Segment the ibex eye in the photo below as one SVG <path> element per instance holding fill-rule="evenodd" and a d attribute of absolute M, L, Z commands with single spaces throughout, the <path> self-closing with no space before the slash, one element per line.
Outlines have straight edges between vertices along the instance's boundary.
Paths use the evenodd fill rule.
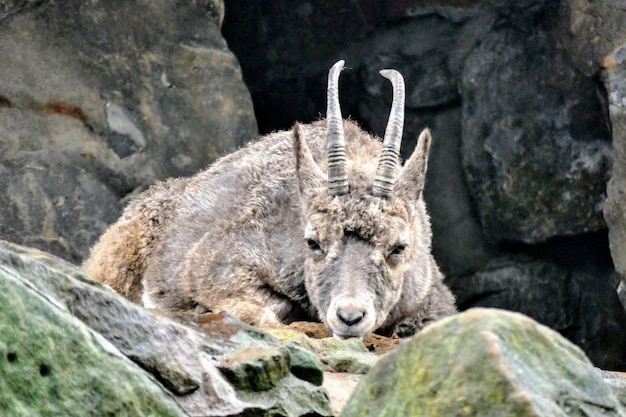
<path fill-rule="evenodd" d="M 404 253 L 407 247 L 407 245 L 403 244 L 399 244 L 392 249 L 391 254 L 395 255 L 399 255 Z"/>
<path fill-rule="evenodd" d="M 319 245 L 315 240 L 311 239 L 307 239 L 306 241 L 309 248 L 310 249 L 316 251 L 314 250 L 319 250 L 321 249 Z"/>

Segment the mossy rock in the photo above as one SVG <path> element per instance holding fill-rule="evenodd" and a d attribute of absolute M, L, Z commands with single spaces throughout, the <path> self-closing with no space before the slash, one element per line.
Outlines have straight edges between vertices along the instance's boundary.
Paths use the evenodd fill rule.
<path fill-rule="evenodd" d="M 0 407 L 2 415 L 17 417 L 48 416 L 86 417 L 117 416 L 188 416 L 165 390 L 137 366 L 118 352 L 115 348 L 68 313 L 54 306 L 53 302 L 25 284 L 0 265 L 0 381 Z"/>
<path fill-rule="evenodd" d="M 580 349 L 555 332 L 523 315 L 494 309 L 474 309 L 440 321 L 427 328 L 408 342 L 400 345 L 397 351 L 381 359 L 360 383 L 342 413 L 342 417 L 363 416 L 496 416 L 500 417 L 563 416 L 622 416 L 626 415 L 615 395 Z"/>

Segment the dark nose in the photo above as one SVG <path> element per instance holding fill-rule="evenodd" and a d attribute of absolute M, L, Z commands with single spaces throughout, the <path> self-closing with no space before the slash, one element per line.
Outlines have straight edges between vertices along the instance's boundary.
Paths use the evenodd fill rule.
<path fill-rule="evenodd" d="M 364 312 L 347 312 L 342 310 L 338 310 L 337 315 L 341 321 L 347 325 L 347 326 L 351 326 L 356 324 L 360 322 L 363 318 L 365 314 Z"/>

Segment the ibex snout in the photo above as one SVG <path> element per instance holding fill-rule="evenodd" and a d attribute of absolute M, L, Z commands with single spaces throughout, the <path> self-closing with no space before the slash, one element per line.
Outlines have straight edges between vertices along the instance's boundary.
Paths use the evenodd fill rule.
<path fill-rule="evenodd" d="M 374 331 L 376 322 L 374 306 L 372 302 L 356 299 L 358 298 L 347 296 L 343 296 L 335 299 L 331 304 L 326 315 L 325 321 L 334 337 L 341 339 L 353 337 L 365 338 Z"/>
<path fill-rule="evenodd" d="M 365 315 L 365 311 L 355 311 L 351 312 L 347 310 L 341 309 L 337 311 L 337 315 L 342 322 L 349 326 L 355 325 L 361 321 Z"/>

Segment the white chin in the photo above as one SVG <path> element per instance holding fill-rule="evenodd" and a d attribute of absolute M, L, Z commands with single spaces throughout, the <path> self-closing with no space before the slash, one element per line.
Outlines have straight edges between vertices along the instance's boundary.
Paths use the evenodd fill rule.
<path fill-rule="evenodd" d="M 365 338 L 365 335 L 357 335 L 345 334 L 333 333 L 333 337 L 336 339 L 341 340 L 345 340 L 351 338 L 358 338 L 362 340 L 366 339 Z"/>

